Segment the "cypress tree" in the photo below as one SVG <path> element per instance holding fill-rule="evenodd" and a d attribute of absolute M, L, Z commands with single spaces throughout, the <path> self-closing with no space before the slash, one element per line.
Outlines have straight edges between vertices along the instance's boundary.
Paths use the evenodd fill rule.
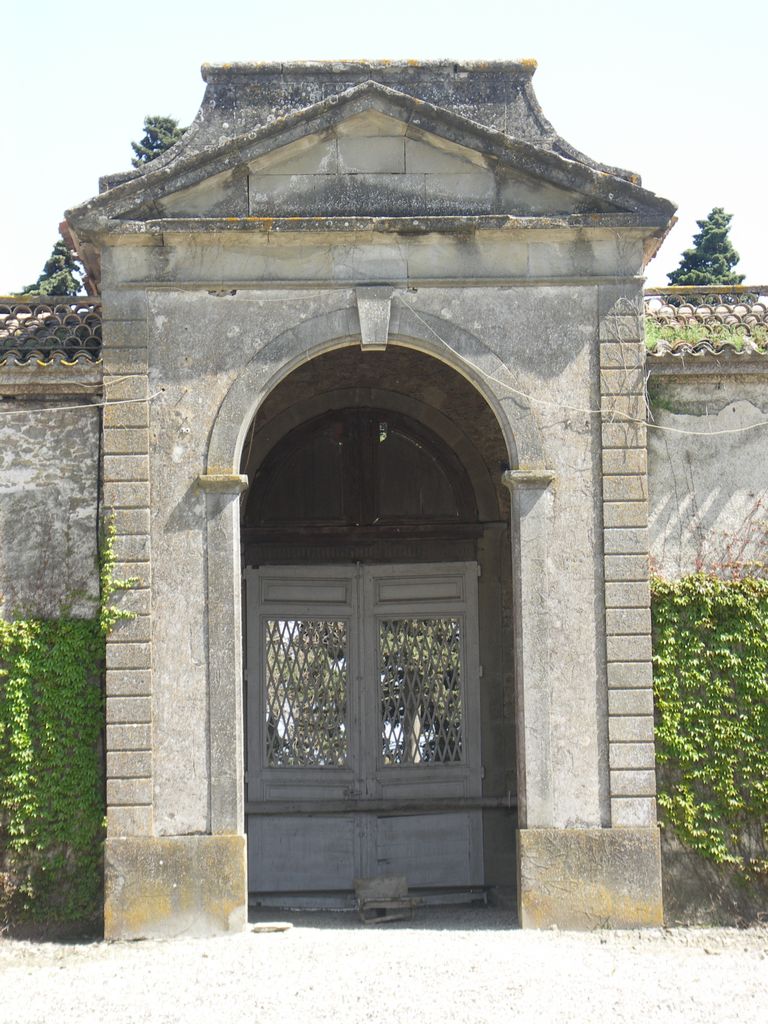
<path fill-rule="evenodd" d="M 668 275 L 669 285 L 695 286 L 700 285 L 737 285 L 743 283 L 744 275 L 734 274 L 732 269 L 740 259 L 728 236 L 729 226 L 733 215 L 726 214 L 723 208 L 715 207 L 705 219 L 696 221 L 700 231 L 694 236 L 693 247 L 684 251 L 679 267 Z"/>
<path fill-rule="evenodd" d="M 29 294 L 55 296 L 75 296 L 80 292 L 82 284 L 81 278 L 82 270 L 82 265 L 75 255 L 67 246 L 63 240 L 59 239 L 55 244 L 50 256 L 37 280 L 23 289 L 23 294 Z"/>
<path fill-rule="evenodd" d="M 144 118 L 144 135 L 139 142 L 130 142 L 135 155 L 132 159 L 132 167 L 139 167 L 155 159 L 179 140 L 187 129 L 180 128 L 177 121 L 171 117 L 155 115 L 150 115 Z"/>

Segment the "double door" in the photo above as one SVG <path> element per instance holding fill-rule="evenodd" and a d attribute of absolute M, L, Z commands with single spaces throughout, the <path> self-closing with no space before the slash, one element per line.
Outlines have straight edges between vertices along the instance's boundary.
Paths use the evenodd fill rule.
<path fill-rule="evenodd" d="M 351 891 L 355 878 L 404 874 L 411 888 L 449 888 L 482 885 L 481 769 L 479 731 L 479 674 L 477 636 L 477 565 L 473 562 L 408 565 L 273 567 L 246 570 L 247 634 L 246 728 L 247 732 L 246 809 L 249 856 L 249 888 L 254 894 L 333 893 Z"/>

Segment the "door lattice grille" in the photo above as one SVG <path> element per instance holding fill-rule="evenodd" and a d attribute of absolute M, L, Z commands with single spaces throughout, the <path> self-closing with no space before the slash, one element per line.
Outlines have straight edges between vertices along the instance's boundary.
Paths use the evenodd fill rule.
<path fill-rule="evenodd" d="M 462 761 L 461 622 L 456 618 L 382 620 L 379 627 L 379 662 L 382 752 L 385 765 L 450 763 Z"/>
<path fill-rule="evenodd" d="M 269 619 L 264 622 L 265 667 L 266 763 L 268 767 L 306 767 L 345 766 L 348 755 L 347 697 L 348 687 L 347 626 L 344 621 L 325 620 Z"/>

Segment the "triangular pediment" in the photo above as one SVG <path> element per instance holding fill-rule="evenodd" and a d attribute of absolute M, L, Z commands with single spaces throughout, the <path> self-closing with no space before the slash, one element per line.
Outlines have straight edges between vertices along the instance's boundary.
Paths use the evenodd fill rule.
<path fill-rule="evenodd" d="M 484 127 L 453 113 L 371 82 L 250 132 L 197 151 L 191 145 L 179 147 L 177 155 L 68 214 L 68 219 L 80 233 L 126 224 L 212 220 L 230 222 L 269 218 L 364 218 L 501 216 L 543 218 L 590 214 L 599 218 L 631 213 L 650 226 L 668 219 L 672 207 L 635 184 Z"/>

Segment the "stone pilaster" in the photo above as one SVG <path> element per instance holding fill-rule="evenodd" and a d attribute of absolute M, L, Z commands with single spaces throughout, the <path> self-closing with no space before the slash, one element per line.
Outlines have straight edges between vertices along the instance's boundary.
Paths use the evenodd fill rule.
<path fill-rule="evenodd" d="M 602 469 L 608 698 L 611 825 L 629 827 L 655 825 L 655 753 L 654 749 L 650 594 L 649 587 L 648 492 L 645 408 L 644 349 L 642 321 L 632 299 L 620 299 L 607 304 L 601 315 L 599 331 L 602 423 Z"/>
<path fill-rule="evenodd" d="M 133 618 L 118 622 L 107 642 L 106 703 L 106 755 L 108 836 L 149 836 L 152 832 L 152 732 L 149 426 L 146 320 L 111 320 L 107 317 L 103 323 L 105 399 L 103 441 L 103 505 L 105 514 L 114 516 L 116 557 L 115 576 L 119 579 L 136 578 L 136 584 L 129 590 L 116 593 L 114 604 L 133 613 Z"/>

